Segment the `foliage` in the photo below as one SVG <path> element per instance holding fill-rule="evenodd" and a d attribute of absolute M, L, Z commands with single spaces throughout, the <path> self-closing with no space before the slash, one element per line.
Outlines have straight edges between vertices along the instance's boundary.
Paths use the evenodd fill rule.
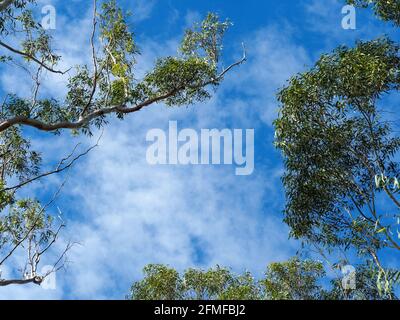
<path fill-rule="evenodd" d="M 139 50 L 134 37 L 128 26 L 129 17 L 117 5 L 115 0 L 102 2 L 100 12 L 95 11 L 91 43 L 92 59 L 92 66 L 81 65 L 71 69 L 67 85 L 68 91 L 65 99 L 44 98 L 36 93 L 33 106 L 30 98 L 14 97 L 9 98 L 0 114 L 0 119 L 6 123 L 15 117 L 23 115 L 25 119 L 19 120 L 22 124 L 34 126 L 39 129 L 48 126 L 52 128 L 47 130 L 56 132 L 60 129 L 65 128 L 74 129 L 86 134 L 91 134 L 93 125 L 99 128 L 104 125 L 108 114 L 115 114 L 121 119 L 127 114 L 138 110 L 145 106 L 161 101 L 170 106 L 187 105 L 203 101 L 211 97 L 210 87 L 217 87 L 222 79 L 219 63 L 223 37 L 230 25 L 229 21 L 221 22 L 217 15 L 210 13 L 203 22 L 192 29 L 187 30 L 177 57 L 171 56 L 157 59 L 154 67 L 141 79 L 135 79 L 134 70 Z M 54 53 L 51 36 L 35 21 L 31 10 L 25 8 L 26 2 L 13 16 L 6 18 L 13 22 L 3 34 L 16 33 L 18 28 L 26 36 L 22 43 L 22 48 L 17 50 L 20 54 L 16 56 L 6 56 L 2 59 L 11 59 L 18 63 L 20 57 L 31 66 L 39 66 L 39 74 L 45 71 L 59 74 L 65 71 L 55 69 L 62 58 Z M 29 119 L 34 119 L 36 124 L 32 123 Z M 3 42 L 3 46 L 10 47 Z M 17 102 L 21 106 L 17 109 Z"/>
<path fill-rule="evenodd" d="M 1 251 L 4 251 L 5 244 L 12 245 L 16 245 L 24 239 L 30 230 L 34 230 L 33 232 L 29 232 L 29 236 L 37 240 L 42 246 L 48 243 L 53 233 L 50 227 L 52 223 L 52 217 L 45 215 L 38 202 L 30 199 L 25 200 L 20 200 L 13 204 L 11 206 L 9 213 L 5 216 L 1 217 L 0 224 L 1 235 L 0 246 Z"/>
<path fill-rule="evenodd" d="M 206 61 L 211 62 L 216 67 L 220 57 L 221 51 L 223 49 L 222 42 L 225 33 L 232 24 L 228 19 L 223 22 L 220 22 L 218 15 L 209 13 L 205 20 L 200 24 L 196 24 L 194 29 L 187 30 L 182 43 L 181 52 L 186 56 L 204 57 Z"/>
<path fill-rule="evenodd" d="M 15 0 L 13 1 L 12 1 L 11 5 L 4 9 L 5 10 L 0 10 L 0 36 L 5 35 L 3 34 L 8 34 L 14 30 L 16 25 L 16 21 L 15 17 L 28 6 L 28 5 L 33 4 L 37 1 L 33 0 Z"/>
<path fill-rule="evenodd" d="M 391 289 L 386 293 L 377 289 L 378 271 L 374 264 L 360 265 L 356 267 L 356 288 L 352 290 L 342 288 L 342 276 L 331 280 L 326 277 L 326 273 L 322 263 L 314 260 L 301 260 L 298 256 L 287 261 L 278 263 L 271 263 L 267 268 L 265 275 L 262 279 L 256 280 L 249 271 L 237 276 L 229 269 L 217 266 L 208 270 L 195 269 L 191 268 L 183 272 L 182 277 L 175 269 L 162 265 L 149 265 L 144 268 L 144 278 L 132 284 L 130 295 L 126 298 L 136 300 L 373 300 L 391 300 L 397 298 Z"/>
<path fill-rule="evenodd" d="M 63 226 L 57 227 L 52 216 L 46 214 L 45 209 L 35 200 L 28 199 L 24 200 L 19 200 L 14 203 L 10 204 L 9 211 L 6 215 L 0 217 L 0 253 L 2 257 L 0 261 L 0 266 L 11 257 L 17 250 L 26 245 L 26 263 L 21 270 L 23 276 L 23 280 L 3 280 L 0 273 L 0 286 L 3 286 L 15 283 L 34 283 L 40 285 L 47 276 L 59 269 L 60 263 L 64 257 L 64 254 L 54 263 L 53 270 L 49 270 L 47 274 L 39 275 L 38 268 L 42 257 L 48 250 L 56 240 L 59 232 Z"/>
<path fill-rule="evenodd" d="M 188 269 L 184 274 L 184 279 L 185 287 L 188 292 L 185 294 L 191 298 L 189 299 L 202 300 L 208 299 L 211 300 L 241 300 L 258 299 L 258 289 L 250 273 L 247 272 L 241 275 L 236 276 L 228 269 L 217 266 L 217 267 L 206 271 L 193 269 Z"/>
<path fill-rule="evenodd" d="M 260 288 L 249 273 L 245 273 L 241 275 L 234 275 L 229 269 L 218 267 L 210 269 L 206 271 L 193 269 L 189 269 L 185 271 L 182 277 L 174 269 L 161 265 L 149 265 L 144 268 L 144 279 L 134 283 L 131 289 L 130 299 L 139 300 L 202 300 L 206 299 L 213 300 L 255 300 L 260 298 Z"/>
<path fill-rule="evenodd" d="M 263 281 L 267 295 L 267 299 L 272 300 L 317 300 L 321 299 L 323 291 L 321 286 L 318 282 L 325 274 L 324 268 L 321 262 L 309 260 L 301 261 L 297 257 L 286 262 L 280 263 L 271 263 L 267 269 L 266 277 Z"/>
<path fill-rule="evenodd" d="M 132 287 L 130 298 L 138 300 L 178 299 L 191 300 L 257 300 L 268 299 L 272 300 L 295 299 L 318 299 L 322 296 L 317 293 L 321 289 L 316 283 L 324 274 L 322 266 L 319 262 L 303 261 L 295 258 L 287 262 L 271 264 L 267 270 L 265 279 L 256 281 L 248 271 L 238 276 L 228 269 L 217 266 L 208 270 L 202 270 L 190 268 L 184 272 L 181 278 L 177 271 L 161 265 L 150 265 L 144 268 L 144 279 L 135 283 Z"/>
<path fill-rule="evenodd" d="M 38 152 L 30 150 L 31 149 L 31 145 L 30 141 L 23 137 L 19 128 L 9 128 L 11 129 L 0 133 L 0 149 L 1 167 L 0 176 L 2 182 L 11 177 L 16 177 L 21 181 L 23 181 L 38 174 L 41 161 L 41 156 Z"/>
<path fill-rule="evenodd" d="M 340 46 L 329 54 L 323 54 L 310 70 L 292 77 L 278 95 L 280 106 L 279 116 L 274 123 L 276 131 L 276 146 L 282 151 L 286 170 L 283 179 L 287 199 L 284 214 L 286 223 L 290 226 L 292 236 L 331 251 L 339 248 L 341 252 L 352 249 L 369 265 L 372 260 L 374 264 L 375 291 L 361 292 L 355 296 L 376 297 L 377 292 L 390 295 L 393 286 L 398 280 L 397 273 L 384 267 L 379 256 L 383 249 L 397 253 L 400 249 L 399 216 L 400 202 L 397 197 L 399 190 L 399 164 L 397 158 L 400 146 L 400 140 L 386 114 L 391 111 L 389 106 L 382 110 L 382 100 L 390 93 L 398 91 L 400 87 L 400 45 L 385 37 L 371 41 L 358 41 L 354 47 Z M 349 1 L 348 3 L 363 7 L 371 5 L 381 18 L 399 25 L 400 1 Z M 369 274 L 365 268 L 359 274 Z"/>
<path fill-rule="evenodd" d="M 400 26 L 400 0 L 346 0 L 349 4 L 358 6 L 359 7 L 366 8 L 372 6 L 376 14 L 382 19 L 386 21 L 392 21 L 395 25 Z"/>
<path fill-rule="evenodd" d="M 390 300 L 397 299 L 396 295 L 395 295 L 393 286 L 389 286 L 386 291 L 382 289 L 385 284 L 384 280 L 379 277 L 380 272 L 374 263 L 370 262 L 362 265 L 358 265 L 355 269 L 355 282 L 356 288 L 352 290 L 350 289 L 344 289 L 342 285 L 342 279 L 336 279 L 332 280 L 332 289 L 324 293 L 327 300 Z M 388 272 L 394 275 L 398 273 L 388 269 Z"/>
<path fill-rule="evenodd" d="M 166 266 L 160 265 L 149 265 L 144 268 L 143 272 L 145 276 L 144 280 L 134 283 L 131 290 L 133 296 L 138 300 L 179 300 L 182 298 L 183 284 L 178 272 Z"/>
<path fill-rule="evenodd" d="M 379 232 L 384 226 L 387 230 L 397 224 L 396 216 L 392 216 L 384 222 L 376 207 L 375 175 L 379 173 L 396 176 L 398 171 L 398 165 L 393 159 L 400 146 L 399 138 L 392 136 L 391 126 L 379 116 L 377 102 L 387 91 L 399 89 L 399 65 L 398 46 L 387 39 L 380 39 L 375 41 L 359 42 L 355 48 L 340 47 L 331 54 L 322 56 L 313 69 L 292 78 L 287 86 L 278 94 L 281 106 L 279 118 L 275 121 L 276 133 L 276 144 L 283 152 L 286 170 L 283 180 L 286 189 L 287 201 L 285 212 L 285 220 L 292 229 L 292 234 L 298 239 L 304 237 L 312 241 L 328 246 L 355 246 L 362 252 L 387 246 L 396 246 L 395 240 L 386 232 Z M 392 201 L 391 191 L 385 188 Z"/>

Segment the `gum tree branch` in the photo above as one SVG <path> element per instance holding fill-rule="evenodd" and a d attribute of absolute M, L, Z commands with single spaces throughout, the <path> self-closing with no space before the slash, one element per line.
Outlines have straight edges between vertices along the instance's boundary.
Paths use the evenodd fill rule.
<path fill-rule="evenodd" d="M 52 240 L 42 249 L 38 248 L 32 259 L 35 261 L 28 261 L 28 263 L 31 263 L 34 271 L 31 276 L 25 279 L 16 279 L 6 280 L 0 278 L 0 287 L 4 286 L 15 285 L 23 285 L 32 283 L 34 284 L 41 285 L 45 278 L 50 274 L 57 271 L 63 267 L 63 263 L 61 266 L 57 267 L 63 259 L 68 251 L 71 249 L 73 244 L 69 243 L 56 262 L 53 266 L 52 271 L 43 276 L 36 275 L 36 270 L 38 265 L 40 261 L 40 257 L 53 246 L 56 241 L 58 237 L 60 232 L 65 226 L 64 222 L 57 228 L 57 229 L 53 236 Z M 37 225 L 40 220 L 40 216 L 46 209 L 49 206 L 55 201 L 66 182 L 65 179 L 52 198 L 41 210 L 38 214 L 38 216 L 22 238 L 18 241 L 8 253 L 0 262 L 0 266 L 11 257 L 16 250 L 23 245 L 23 244 L 34 231 Z"/>
<path fill-rule="evenodd" d="M 39 276 L 35 276 L 37 277 L 26 279 L 20 279 L 6 280 L 0 279 L 0 287 L 12 285 L 20 285 L 31 284 L 31 283 L 39 285 L 43 282 L 43 278 Z"/>
<path fill-rule="evenodd" d="M 5 261 L 9 259 L 16 250 L 27 240 L 29 236 L 35 229 L 40 220 L 40 215 L 56 200 L 64 186 L 67 180 L 65 179 L 59 187 L 58 189 L 50 200 L 46 205 L 42 207 L 40 211 L 37 215 L 37 217 L 34 221 L 32 225 L 27 231 L 23 237 L 18 241 L 17 241 L 13 247 L 8 253 L 0 262 L 0 266 L 4 264 Z"/>
<path fill-rule="evenodd" d="M 35 57 L 27 53 L 14 48 L 7 44 L 1 41 L 0 42 L 0 46 L 1 46 L 14 53 L 22 56 L 33 61 L 41 66 L 45 69 L 53 73 L 64 75 L 70 70 L 64 71 L 56 70 L 49 66 L 44 63 Z"/>
<path fill-rule="evenodd" d="M 22 125 L 36 128 L 42 131 L 46 131 L 50 132 L 62 129 L 78 129 L 88 124 L 90 121 L 102 116 L 115 113 L 128 114 L 140 111 L 142 109 L 153 104 L 161 102 L 175 95 L 181 91 L 187 88 L 195 89 L 205 87 L 211 84 L 216 83 L 222 79 L 229 71 L 245 62 L 247 59 L 245 47 L 244 49 L 244 53 L 242 58 L 225 69 L 216 77 L 204 83 L 194 87 L 184 85 L 169 92 L 147 100 L 132 107 L 128 107 L 125 105 L 119 105 L 106 108 L 98 109 L 82 117 L 76 122 L 63 121 L 56 123 L 48 123 L 35 119 L 24 116 L 19 116 L 3 121 L 0 125 L 0 132 L 4 131 L 9 128 L 16 125 Z"/>
<path fill-rule="evenodd" d="M 92 23 L 93 23 L 91 39 L 90 38 L 91 52 L 92 50 L 93 72 L 93 84 L 92 89 L 89 100 L 81 113 L 82 117 L 86 112 L 90 106 L 96 93 L 98 76 L 98 67 L 97 62 L 96 51 L 94 41 L 97 25 L 97 0 L 93 0 L 93 18 Z"/>
<path fill-rule="evenodd" d="M 60 161 L 56 168 L 56 169 L 46 172 L 34 177 L 20 183 L 14 186 L 5 188 L 1 190 L 0 191 L 1 192 L 5 192 L 19 189 L 24 186 L 33 182 L 54 174 L 60 173 L 70 168 L 81 158 L 85 156 L 91 152 L 91 151 L 99 146 L 99 142 L 101 138 L 102 134 L 97 141 L 95 145 L 93 145 L 85 151 L 79 154 L 70 160 L 67 164 L 63 165 L 65 161 L 66 161 L 71 158 L 75 151 L 78 145 L 76 146 L 70 155 Z"/>

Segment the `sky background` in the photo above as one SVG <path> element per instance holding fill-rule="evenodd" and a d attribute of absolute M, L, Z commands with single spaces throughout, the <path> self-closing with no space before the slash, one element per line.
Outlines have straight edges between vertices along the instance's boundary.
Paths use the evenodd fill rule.
<path fill-rule="evenodd" d="M 257 277 L 262 275 L 269 262 L 286 260 L 296 254 L 300 243 L 289 239 L 289 230 L 282 221 L 284 198 L 280 180 L 283 170 L 280 154 L 273 146 L 274 133 L 272 123 L 277 114 L 276 93 L 292 75 L 310 68 L 322 53 L 329 52 L 339 45 L 353 45 L 356 39 L 368 40 L 387 34 L 396 39 L 395 31 L 390 25 L 377 21 L 369 10 L 357 10 L 357 30 L 344 30 L 341 26 L 343 1 L 329 0 L 294 1 L 290 0 L 204 1 L 184 0 L 118 0 L 119 5 L 133 13 L 130 22 L 141 52 L 136 70 L 138 78 L 153 66 L 156 57 L 175 55 L 185 29 L 203 18 L 209 11 L 216 12 L 223 18 L 229 18 L 234 24 L 225 38 L 224 62 L 227 66 L 242 55 L 241 43 L 245 41 L 248 52 L 248 63 L 231 72 L 212 99 L 206 103 L 180 108 L 167 108 L 160 103 L 120 121 L 111 119 L 100 141 L 100 146 L 79 162 L 68 174 L 68 180 L 53 210 L 60 210 L 68 226 L 48 262 L 71 240 L 79 242 L 70 252 L 68 270 L 57 274 L 56 290 L 45 290 L 36 286 L 10 287 L 0 289 L 0 298 L 59 299 L 123 299 L 134 280 L 140 279 L 142 267 L 150 263 L 164 263 L 181 270 L 190 267 L 208 268 L 217 264 L 231 267 L 235 272 L 252 271 Z M 217 128 L 255 129 L 255 172 L 250 176 L 236 177 L 233 166 L 150 166 L 146 161 L 146 133 L 153 128 L 167 129 L 170 120 L 178 121 L 178 128 L 208 129 Z M 56 50 L 64 57 L 60 69 L 83 63 L 90 63 L 91 0 L 51 1 L 41 0 L 38 7 L 53 4 L 57 11 L 57 29 L 53 32 Z M 33 147 L 41 151 L 49 167 L 70 152 L 76 143 L 83 142 L 82 149 L 95 143 L 100 133 L 96 132 L 93 138 L 72 138 L 69 133 L 58 136 L 33 132 Z M 23 72 L 2 66 L 0 77 L 2 91 L 23 95 L 30 91 L 29 80 Z M 50 197 L 66 176 L 52 176 L 24 191 L 25 196 Z M 65 80 L 48 75 L 44 84 L 43 94 L 62 97 L 65 92 Z M 13 272 L 5 266 L 4 274 Z"/>

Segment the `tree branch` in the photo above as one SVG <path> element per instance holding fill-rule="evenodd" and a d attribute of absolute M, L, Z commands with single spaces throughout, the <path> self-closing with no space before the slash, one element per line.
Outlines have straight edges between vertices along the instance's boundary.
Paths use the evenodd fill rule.
<path fill-rule="evenodd" d="M 29 284 L 31 283 L 39 285 L 42 283 L 43 279 L 42 277 L 38 276 L 35 277 L 27 279 L 22 279 L 4 280 L 0 279 L 0 287 L 5 286 L 14 285 L 12 284 L 21 285 Z"/>
<path fill-rule="evenodd" d="M 70 70 L 64 71 L 56 70 L 51 67 L 48 66 L 44 63 L 35 57 L 29 54 L 14 48 L 8 45 L 1 41 L 0 42 L 0 46 L 1 46 L 7 49 L 12 52 L 22 56 L 31 60 L 35 62 L 47 70 L 53 73 L 59 74 L 63 75 L 69 71 Z"/>
<path fill-rule="evenodd" d="M 54 131 L 62 129 L 78 129 L 89 123 L 92 120 L 101 116 L 117 112 L 127 114 L 139 111 L 145 107 L 155 103 L 159 102 L 168 98 L 176 94 L 180 90 L 174 90 L 166 94 L 153 98 L 149 99 L 142 103 L 130 108 L 127 108 L 123 105 L 116 106 L 112 106 L 108 108 L 99 109 L 94 111 L 74 122 L 64 121 L 52 124 L 50 124 L 34 119 L 23 116 L 18 116 L 0 123 L 0 132 L 4 131 L 10 127 L 17 125 L 23 125 L 33 127 L 40 130 L 45 131 Z"/>
<path fill-rule="evenodd" d="M 32 225 L 27 231 L 23 237 L 18 241 L 17 241 L 13 247 L 8 253 L 0 262 L 0 267 L 7 260 L 11 257 L 14 252 L 28 239 L 29 235 L 34 231 L 37 226 L 38 222 L 40 221 L 41 215 L 56 199 L 64 186 L 66 182 L 66 180 L 64 180 L 52 198 L 46 205 L 41 208 L 40 212 L 38 212 L 37 216 Z"/>
<path fill-rule="evenodd" d="M 44 131 L 54 131 L 62 129 L 78 129 L 89 123 L 92 120 L 99 117 L 113 113 L 127 114 L 137 112 L 146 107 L 155 103 L 157 103 L 167 99 L 173 96 L 185 88 L 189 88 L 193 89 L 205 87 L 211 84 L 214 84 L 221 80 L 230 70 L 244 63 L 247 59 L 246 49 L 243 43 L 243 54 L 242 58 L 223 70 L 217 77 L 199 85 L 192 87 L 184 85 L 169 92 L 147 100 L 133 107 L 126 107 L 126 105 L 111 106 L 107 108 L 98 109 L 86 115 L 82 115 L 77 122 L 62 121 L 57 123 L 46 123 L 39 120 L 30 118 L 25 116 L 18 116 L 4 121 L 0 123 L 0 132 L 4 131 L 10 127 L 17 125 L 23 125 L 32 127 Z"/>
<path fill-rule="evenodd" d="M 93 26 L 92 33 L 90 41 L 92 53 L 93 69 L 93 82 L 92 89 L 89 100 L 81 113 L 81 116 L 85 116 L 84 115 L 89 108 L 95 95 L 97 87 L 98 73 L 98 69 L 96 53 L 94 41 L 95 36 L 96 32 L 97 22 L 97 0 L 94 0 L 93 7 Z"/>
<path fill-rule="evenodd" d="M 71 154 L 67 157 L 61 160 L 57 166 L 56 169 L 46 172 L 34 177 L 24 181 L 16 185 L 11 187 L 7 187 L 1 190 L 0 189 L 0 193 L 3 192 L 20 189 L 22 187 L 35 181 L 54 174 L 60 173 L 68 169 L 74 165 L 79 159 L 85 156 L 94 149 L 99 146 L 99 142 L 102 136 L 101 134 L 95 145 L 93 145 L 85 151 L 79 154 L 69 161 L 67 164 L 63 165 L 65 161 L 71 158 L 71 157 L 74 153 L 77 146 L 74 149 Z"/>

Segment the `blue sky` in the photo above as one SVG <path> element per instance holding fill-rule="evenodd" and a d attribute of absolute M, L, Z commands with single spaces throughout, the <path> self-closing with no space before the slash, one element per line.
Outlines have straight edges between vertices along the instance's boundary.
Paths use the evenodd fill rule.
<path fill-rule="evenodd" d="M 70 252 L 70 263 L 67 271 L 57 274 L 57 290 L 45 290 L 32 286 L 7 288 L 0 290 L 0 298 L 99 299 L 107 298 L 122 299 L 128 293 L 131 283 L 141 277 L 141 270 L 147 263 L 165 263 L 182 270 L 188 267 L 209 267 L 217 264 L 229 266 L 238 272 L 249 270 L 260 276 L 268 263 L 287 259 L 296 253 L 300 244 L 288 238 L 288 229 L 282 222 L 283 192 L 280 180 L 283 170 L 280 154 L 274 149 L 272 121 L 276 116 L 277 105 L 275 95 L 289 77 L 312 66 L 321 53 L 328 52 L 342 44 L 352 45 L 356 39 L 371 39 L 386 34 L 398 39 L 390 25 L 378 22 L 368 10 L 357 10 L 357 30 L 345 30 L 341 27 L 343 0 L 280 1 L 162 0 L 119 0 L 123 8 L 132 12 L 132 26 L 142 53 L 138 60 L 138 76 L 150 69 L 156 57 L 175 54 L 184 29 L 212 10 L 234 22 L 225 40 L 224 62 L 227 66 L 241 55 L 241 43 L 245 41 L 248 51 L 248 62 L 232 72 L 212 99 L 206 103 L 183 108 L 167 108 L 162 105 L 157 105 L 129 117 L 124 121 L 111 120 L 105 131 L 98 148 L 81 161 L 68 175 L 68 181 L 53 210 L 59 208 L 68 224 L 68 228 L 57 245 L 60 250 L 68 240 L 79 241 L 79 245 Z M 255 171 L 251 176 L 237 177 L 232 166 L 151 166 L 146 163 L 146 133 L 153 128 L 167 129 L 169 120 L 178 121 L 178 127 L 199 130 L 203 128 L 226 128 L 255 129 Z M 91 1 L 74 1 L 40 0 L 39 7 L 50 3 L 57 9 L 57 28 L 54 32 L 56 47 L 63 55 L 62 67 L 90 62 L 90 52 L 87 46 L 90 37 Z M 99 133 L 90 140 L 64 134 L 59 137 L 34 133 L 33 145 L 42 152 L 49 165 L 67 154 L 79 140 L 88 146 L 94 143 Z M 23 95 L 28 89 L 29 79 L 16 72 L 5 69 L 0 74 L 1 89 Z M 33 185 L 25 194 L 45 198 L 52 194 L 65 176 L 57 176 Z M 65 82 L 49 76 L 43 84 L 46 95 L 61 96 L 65 91 Z"/>

